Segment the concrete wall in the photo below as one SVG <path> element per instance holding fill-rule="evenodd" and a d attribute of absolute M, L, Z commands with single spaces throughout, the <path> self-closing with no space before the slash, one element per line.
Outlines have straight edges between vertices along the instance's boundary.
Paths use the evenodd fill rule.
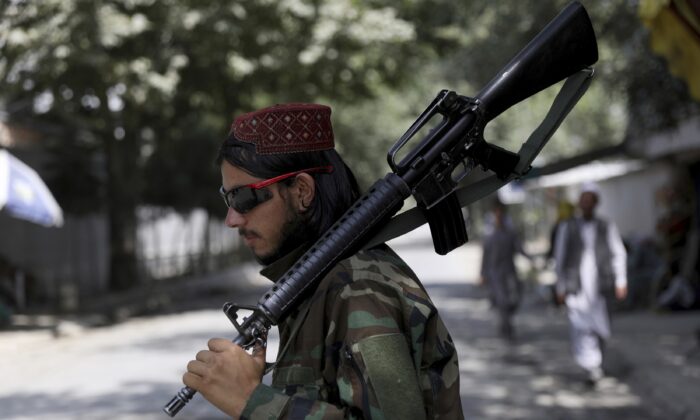
<path fill-rule="evenodd" d="M 535 184 L 533 191 L 545 189 L 563 189 L 563 196 L 573 203 L 577 204 L 582 183 L 594 180 L 600 190 L 600 203 L 597 210 L 599 216 L 615 222 L 623 237 L 638 236 L 654 236 L 656 223 L 662 210 L 656 198 L 657 191 L 672 180 L 674 169 L 671 164 L 659 161 L 630 166 L 625 171 L 602 173 L 597 172 L 595 163 L 586 165 L 552 176 L 547 177 L 540 185 Z M 549 206 L 556 209 L 556 203 L 552 202 Z M 600 169 L 611 167 L 600 165 Z M 558 197 L 559 193 L 550 196 Z"/>
<path fill-rule="evenodd" d="M 598 209 L 598 214 L 615 222 L 623 237 L 636 236 L 654 236 L 656 223 L 660 214 L 660 208 L 655 196 L 658 189 L 666 184 L 671 180 L 672 170 L 667 164 L 656 163 L 640 171 L 631 173 L 599 182 L 601 190 L 601 199 Z"/>

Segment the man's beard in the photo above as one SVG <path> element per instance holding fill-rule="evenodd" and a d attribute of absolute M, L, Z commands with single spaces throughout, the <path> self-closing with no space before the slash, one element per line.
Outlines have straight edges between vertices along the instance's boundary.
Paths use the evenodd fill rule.
<path fill-rule="evenodd" d="M 308 221 L 303 217 L 296 213 L 291 213 L 292 215 L 284 224 L 281 229 L 281 241 L 277 248 L 265 255 L 255 255 L 255 259 L 263 266 L 270 265 L 303 244 L 311 240 L 312 231 L 308 225 Z"/>

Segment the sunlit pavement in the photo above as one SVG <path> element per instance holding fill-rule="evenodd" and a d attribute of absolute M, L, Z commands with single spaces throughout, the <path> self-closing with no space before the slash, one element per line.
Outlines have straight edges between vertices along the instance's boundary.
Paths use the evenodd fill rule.
<path fill-rule="evenodd" d="M 699 417 L 697 391 L 700 387 L 700 363 L 692 333 L 700 324 L 697 313 L 666 316 L 645 313 L 623 314 L 615 318 L 613 327 L 615 336 L 608 349 L 606 365 L 610 374 L 594 389 L 587 388 L 569 353 L 565 313 L 547 304 L 545 295 L 531 287 L 516 319 L 517 338 L 513 343 L 497 337 L 494 319 L 484 292 L 475 283 L 480 255 L 477 244 L 471 244 L 443 257 L 434 255 L 424 231 L 392 244 L 423 279 L 448 326 L 457 345 L 460 358 L 462 402 L 466 418 L 483 419 L 688 419 Z M 161 408 L 181 386 L 181 376 L 187 362 L 213 337 L 234 337 L 233 329 L 219 309 L 218 299 L 209 299 L 203 306 L 213 308 L 130 320 L 111 327 L 84 329 L 67 324 L 60 330 L 61 338 L 54 339 L 49 331 L 13 332 L 0 333 L 0 419 L 165 419 Z M 220 419 L 227 418 L 197 396 L 177 417 L 184 419 Z M 221 298 L 253 303 L 263 282 L 250 279 L 246 293 Z M 278 340 L 274 334 L 270 338 L 269 360 L 274 358 Z"/>
<path fill-rule="evenodd" d="M 432 288 L 431 292 L 446 319 L 458 347 L 460 356 L 462 403 L 466 418 L 499 419 L 656 419 L 677 418 L 662 410 L 659 402 L 646 399 L 647 394 L 636 389 L 637 385 L 631 382 L 632 374 L 638 367 L 621 355 L 616 343 L 623 338 L 619 334 L 607 349 L 606 369 L 610 374 L 591 389 L 584 383 L 585 376 L 573 363 L 569 352 L 568 329 L 564 313 L 547 305 L 536 293 L 532 293 L 523 303 L 516 319 L 516 338 L 512 343 L 497 336 L 493 315 L 483 292 L 472 286 L 459 289 L 452 286 Z"/>

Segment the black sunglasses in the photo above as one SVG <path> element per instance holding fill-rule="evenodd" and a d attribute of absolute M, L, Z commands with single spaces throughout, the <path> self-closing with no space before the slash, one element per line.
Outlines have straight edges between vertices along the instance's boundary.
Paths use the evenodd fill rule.
<path fill-rule="evenodd" d="M 278 182 L 295 176 L 302 173 L 330 173 L 334 170 L 332 166 L 325 166 L 321 167 L 316 167 L 288 173 L 262 181 L 233 188 L 227 192 L 222 185 L 219 191 L 227 207 L 231 208 L 239 213 L 244 214 L 250 211 L 260 204 L 272 198 L 272 193 L 266 187 Z"/>

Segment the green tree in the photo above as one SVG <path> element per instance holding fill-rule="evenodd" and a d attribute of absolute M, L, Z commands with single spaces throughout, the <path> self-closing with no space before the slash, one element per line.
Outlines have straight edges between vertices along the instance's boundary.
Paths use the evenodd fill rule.
<path fill-rule="evenodd" d="M 187 0 L 10 0 L 0 3 L 0 99 L 12 119 L 54 126 L 48 148 L 55 156 L 53 184 L 63 207 L 70 212 L 105 211 L 109 214 L 113 289 L 130 287 L 137 278 L 135 263 L 135 208 L 139 203 L 169 206 L 185 212 L 197 207 L 221 212 L 215 189 L 218 169 L 212 163 L 217 146 L 235 114 L 277 102 L 314 101 L 333 103 L 340 148 L 366 184 L 388 169 L 380 158 L 442 87 L 473 95 L 568 2 L 564 0 L 524 0 L 516 2 L 425 0 L 249 0 L 222 2 Z M 636 133 L 664 128 L 697 111 L 697 104 L 689 99 L 683 84 L 670 76 L 662 63 L 647 49 L 645 31 L 636 15 L 636 1 L 585 1 L 598 36 L 600 56 L 595 83 L 545 150 L 542 157 L 549 160 L 635 137 Z M 555 92 L 548 90 L 506 112 L 490 124 L 486 139 L 514 150 L 544 114 Z"/>
<path fill-rule="evenodd" d="M 599 50 L 599 60 L 595 65 L 596 75 L 592 86 L 542 154 L 545 160 L 553 160 L 626 140 L 635 141 L 642 134 L 674 126 L 699 110 L 698 103 L 691 99 L 684 83 L 670 75 L 662 60 L 655 56 L 648 47 L 648 34 L 637 14 L 638 1 L 603 1 L 583 0 L 596 32 Z M 458 85 L 466 80 L 474 91 L 482 86 L 562 9 L 568 4 L 569 0 L 525 0 L 517 2 L 500 2 L 474 1 L 457 10 L 456 19 L 474 24 L 466 24 L 461 37 L 462 47 L 445 61 L 447 83 Z M 551 89 L 514 108 L 493 122 L 491 135 L 511 148 L 524 139 L 544 115 L 546 108 L 553 99 L 556 89 Z M 460 74 L 453 69 L 463 69 Z"/>
<path fill-rule="evenodd" d="M 353 150 L 364 150 L 367 156 L 351 155 L 355 167 L 361 168 L 360 175 L 369 181 L 388 169 L 372 156 L 382 155 L 429 103 L 441 87 L 469 96 L 474 95 L 567 4 L 569 0 L 524 0 L 516 2 L 476 0 L 468 2 L 433 2 L 426 8 L 418 1 L 404 18 L 411 21 L 417 16 L 440 22 L 438 31 L 444 48 L 436 50 L 431 64 L 415 69 L 415 82 L 411 89 L 388 89 L 377 98 L 345 106 L 345 112 L 352 115 L 350 119 L 364 124 L 342 124 L 340 128 L 344 141 L 349 141 Z M 599 51 L 599 61 L 594 65 L 596 73 L 594 82 L 536 161 L 538 165 L 625 141 L 635 142 L 643 134 L 674 126 L 690 116 L 698 113 L 698 103 L 691 99 L 684 83 L 670 75 L 662 59 L 655 56 L 648 47 L 648 33 L 637 16 L 637 1 L 601 1 L 583 0 L 596 32 Z M 544 116 L 558 89 L 557 85 L 511 108 L 487 126 L 486 140 L 515 151 Z M 352 139 L 364 139 L 365 145 L 358 147 Z"/>
<path fill-rule="evenodd" d="M 324 96 L 348 102 L 374 95 L 386 86 L 399 86 L 410 73 L 405 69 L 418 65 L 431 49 L 425 46 L 440 39 L 427 25 L 418 26 L 400 17 L 394 3 L 413 14 L 414 1 L 386 2 L 275 0 L 216 2 L 188 0 L 48 0 L 39 2 L 12 0 L 0 4 L 0 92 L 6 109 L 13 109 L 11 117 L 18 121 L 50 123 L 58 128 L 48 149 L 56 153 L 54 185 L 64 208 L 70 212 L 106 211 L 109 219 L 112 289 L 125 289 L 136 283 L 136 206 L 141 203 L 171 206 L 184 212 L 195 207 L 221 208 L 215 190 L 217 170 L 212 163 L 217 144 L 224 136 L 233 114 L 276 102 L 313 100 Z"/>

